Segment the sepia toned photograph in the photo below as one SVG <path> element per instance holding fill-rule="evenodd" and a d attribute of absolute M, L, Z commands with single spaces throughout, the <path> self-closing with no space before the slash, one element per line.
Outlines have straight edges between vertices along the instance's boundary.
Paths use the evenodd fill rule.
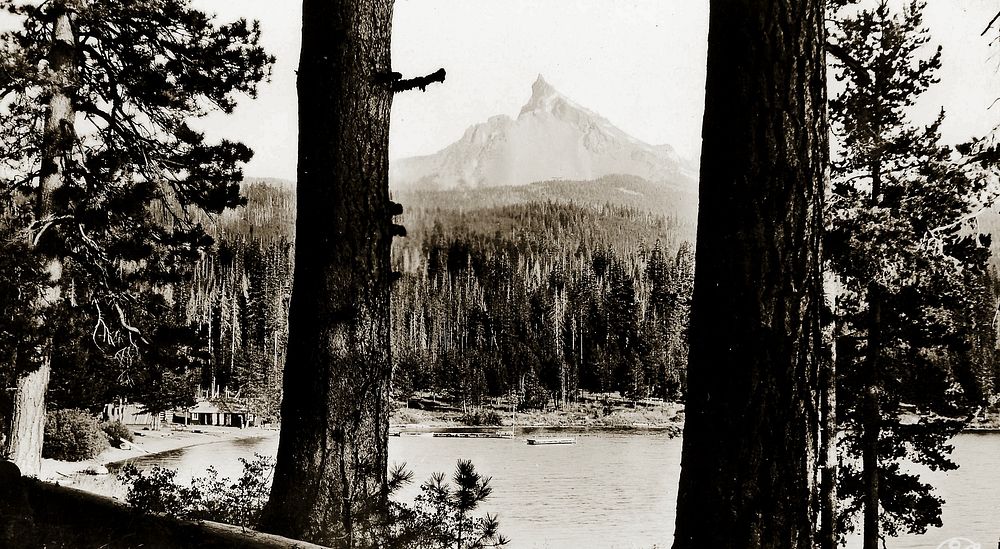
<path fill-rule="evenodd" d="M 0 0 L 0 549 L 277 548 L 395 549 L 981 549 L 1000 546 L 1000 2 L 981 0 Z"/>

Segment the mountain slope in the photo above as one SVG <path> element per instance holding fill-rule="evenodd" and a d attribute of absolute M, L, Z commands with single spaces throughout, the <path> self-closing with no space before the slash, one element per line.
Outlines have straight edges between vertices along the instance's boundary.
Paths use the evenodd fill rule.
<path fill-rule="evenodd" d="M 684 187 L 693 187 L 694 173 L 669 145 L 653 146 L 632 137 L 599 115 L 567 99 L 539 76 L 532 88 L 532 95 L 515 119 L 505 115 L 494 116 L 487 121 L 470 127 L 459 140 L 435 154 L 405 159 L 393 163 L 390 170 L 390 186 L 395 189 L 441 190 L 468 189 L 509 185 L 523 185 L 552 179 L 591 180 L 612 174 L 634 175 L 650 181 L 670 183 Z"/>
<path fill-rule="evenodd" d="M 645 213 L 672 218 L 689 227 L 690 234 L 684 234 L 686 238 L 693 239 L 693 231 L 697 215 L 697 195 L 693 190 L 657 183 L 652 183 L 636 176 L 620 175 L 609 175 L 593 181 L 579 181 L 557 180 L 539 182 L 520 186 L 504 186 L 442 191 L 399 191 L 394 194 L 394 199 L 404 205 L 404 213 L 414 209 L 440 210 L 470 212 L 492 208 L 534 203 L 559 203 L 599 209 L 605 206 L 622 207 Z"/>

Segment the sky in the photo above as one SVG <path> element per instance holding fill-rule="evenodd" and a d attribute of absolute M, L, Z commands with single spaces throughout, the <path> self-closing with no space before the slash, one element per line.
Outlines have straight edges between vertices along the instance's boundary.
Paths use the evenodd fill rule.
<path fill-rule="evenodd" d="M 427 74 L 443 66 L 448 73 L 445 84 L 395 95 L 391 124 L 390 157 L 394 159 L 432 153 L 457 140 L 468 126 L 498 114 L 516 115 L 531 94 L 531 85 L 540 73 L 566 96 L 604 116 L 638 138 L 654 144 L 670 143 L 686 154 L 698 150 L 707 47 L 707 3 L 682 0 L 400 0 L 395 3 L 392 52 L 394 69 L 409 77 Z M 264 45 L 278 57 L 271 83 L 264 86 L 257 101 L 245 101 L 232 117 L 212 117 L 202 128 L 248 142 L 258 153 L 245 172 L 252 175 L 292 178 L 295 172 L 295 70 L 298 55 L 300 18 L 297 9 L 276 8 L 273 0 L 196 0 L 195 5 L 224 19 L 247 16 L 261 20 Z"/>
<path fill-rule="evenodd" d="M 448 73 L 446 83 L 396 95 L 392 112 L 390 150 L 391 159 L 433 153 L 459 138 L 467 127 L 500 113 L 515 116 L 530 95 L 531 85 L 540 73 L 565 96 L 605 117 L 625 131 L 650 144 L 671 144 L 682 154 L 694 159 L 699 153 L 707 48 L 708 0 L 396 0 L 393 27 L 393 68 L 409 77 L 426 74 L 444 66 Z M 228 21 L 243 16 L 261 21 L 264 45 L 277 59 L 270 82 L 262 85 L 258 99 L 243 98 L 233 116 L 213 115 L 197 123 L 210 137 L 242 140 L 257 152 L 245 171 L 249 176 L 294 178 L 296 159 L 296 111 L 295 74 L 300 44 L 300 3 L 275 0 L 192 0 L 195 6 Z M 979 35 L 998 9 L 997 0 L 928 0 L 927 21 L 935 41 L 944 47 L 944 64 L 939 83 L 922 98 L 914 114 L 919 122 L 930 122 L 943 106 L 948 114 L 943 130 L 945 141 L 955 143 L 986 133 L 1000 123 L 1000 105 L 989 108 L 1000 92 L 1000 47 Z M 889 0 L 901 6 L 906 0 Z"/>

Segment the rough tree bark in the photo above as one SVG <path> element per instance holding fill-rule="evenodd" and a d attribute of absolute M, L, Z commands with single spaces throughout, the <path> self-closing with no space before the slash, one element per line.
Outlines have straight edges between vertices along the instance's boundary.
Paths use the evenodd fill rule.
<path fill-rule="evenodd" d="M 826 95 L 824 8 L 823 0 L 713 0 L 711 7 L 694 298 L 692 310 L 687 403 L 674 549 L 813 548 L 816 540 L 816 489 L 819 413 L 818 383 L 822 343 L 820 313 L 823 297 L 820 244 L 828 150 Z"/>
<path fill-rule="evenodd" d="M 384 498 L 386 489 L 390 367 L 390 248 L 392 237 L 403 232 L 390 222 L 397 209 L 390 202 L 388 188 L 388 136 L 392 89 L 390 66 L 390 36 L 393 0 L 304 0 L 303 5 L 303 39 L 298 77 L 299 117 L 299 150 L 295 260 L 282 409 L 282 425 L 272 492 L 262 520 L 265 531 L 338 547 L 354 547 L 365 534 L 355 527 L 373 499 Z"/>
<path fill-rule="evenodd" d="M 49 225 L 58 212 L 52 196 L 63 186 L 65 175 L 65 159 L 75 140 L 75 114 L 72 102 L 75 86 L 75 38 L 66 0 L 53 0 L 51 9 L 56 21 L 53 30 L 51 49 L 47 60 L 51 81 L 46 118 L 43 131 L 39 189 L 35 198 L 37 229 L 29 236 L 33 252 L 44 254 L 44 239 L 52 235 Z M 38 366 L 18 376 L 13 400 L 11 424 L 5 455 L 27 476 L 37 476 L 40 469 L 42 447 L 46 414 L 45 399 L 51 371 L 51 341 L 45 341 L 37 354 Z M 46 258 L 51 285 L 33 306 L 40 325 L 45 322 L 45 311 L 60 299 L 61 259 L 55 255 Z"/>

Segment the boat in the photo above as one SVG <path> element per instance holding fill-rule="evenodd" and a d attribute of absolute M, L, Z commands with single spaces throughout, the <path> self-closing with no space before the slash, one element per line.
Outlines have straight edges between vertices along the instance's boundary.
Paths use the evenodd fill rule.
<path fill-rule="evenodd" d="M 543 437 L 539 438 L 527 438 L 527 445 L 543 445 L 566 444 L 575 444 L 575 439 L 571 438 L 549 437 Z"/>

